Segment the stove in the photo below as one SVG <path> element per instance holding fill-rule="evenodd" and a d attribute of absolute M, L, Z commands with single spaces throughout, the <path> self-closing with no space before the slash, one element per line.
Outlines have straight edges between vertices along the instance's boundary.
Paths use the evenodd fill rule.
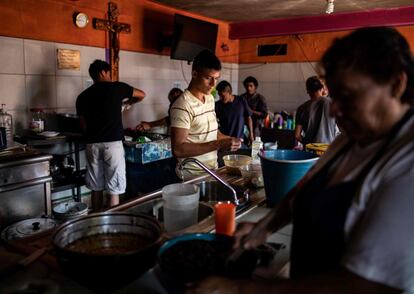
<path fill-rule="evenodd" d="M 32 149 L 28 149 L 23 145 L 20 144 L 6 149 L 0 149 L 0 229 L 1 229 L 15 222 L 30 218 L 34 218 L 51 214 L 51 184 L 52 178 L 50 175 L 49 162 L 52 156 L 39 153 L 38 151 Z"/>

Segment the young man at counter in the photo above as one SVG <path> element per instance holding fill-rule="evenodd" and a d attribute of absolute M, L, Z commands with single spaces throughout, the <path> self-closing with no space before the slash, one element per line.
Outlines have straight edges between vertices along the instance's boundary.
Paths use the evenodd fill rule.
<path fill-rule="evenodd" d="M 339 130 L 336 125 L 335 119 L 329 115 L 331 100 L 325 96 L 327 95 L 327 88 L 317 76 L 311 76 L 306 81 L 306 89 L 310 99 L 301 105 L 297 110 L 296 117 L 295 138 L 305 146 L 307 143 L 331 143 L 335 138 Z M 302 136 L 302 131 L 304 132 L 304 136 Z"/>
<path fill-rule="evenodd" d="M 244 138 L 244 125 L 248 125 L 249 135 L 248 139 L 245 143 L 250 143 L 254 141 L 253 125 L 251 116 L 252 114 L 246 100 L 241 97 L 232 94 L 232 88 L 229 82 L 225 81 L 222 81 L 215 87 L 221 100 L 216 102 L 215 107 L 217 118 L 219 122 L 219 129 L 222 134 L 238 138 Z"/>
<path fill-rule="evenodd" d="M 258 82 L 256 78 L 249 76 L 243 82 L 244 88 L 245 86 L 246 92 L 241 95 L 247 102 L 251 110 L 252 114 L 253 127 L 254 133 L 254 137 L 260 136 L 261 128 L 263 120 L 268 115 L 267 111 L 268 111 L 266 100 L 264 96 L 257 92 Z"/>
<path fill-rule="evenodd" d="M 193 157 L 205 164 L 209 169 L 213 169 L 217 167 L 217 150 L 230 150 L 234 151 L 241 147 L 241 139 L 225 136 L 218 131 L 218 126 L 215 111 L 215 102 L 211 92 L 220 76 L 221 64 L 218 58 L 210 50 L 203 50 L 195 57 L 192 67 L 192 78 L 188 87 L 180 97 L 176 100 L 171 108 L 170 114 L 171 124 L 171 137 L 172 151 L 179 163 L 186 158 Z M 194 163 L 188 163 L 182 172 L 178 172 L 178 176 L 187 180 L 203 173 L 202 169 Z"/>
<path fill-rule="evenodd" d="M 124 151 L 122 141 L 124 137 L 121 112 L 123 101 L 128 100 L 123 103 L 131 105 L 144 99 L 145 94 L 142 90 L 136 89 L 127 84 L 120 82 L 112 82 L 110 74 L 110 66 L 107 62 L 100 60 L 96 60 L 89 66 L 89 74 L 95 83 L 80 94 L 77 99 L 76 104 L 77 113 L 80 118 L 82 127 L 84 130 L 86 142 L 86 155 L 87 171 L 85 180 L 87 186 L 91 191 L 92 208 L 95 210 L 103 208 L 103 192 L 105 189 L 109 196 L 108 203 L 109 208 L 119 204 L 119 194 L 125 193 L 126 183 Z"/>

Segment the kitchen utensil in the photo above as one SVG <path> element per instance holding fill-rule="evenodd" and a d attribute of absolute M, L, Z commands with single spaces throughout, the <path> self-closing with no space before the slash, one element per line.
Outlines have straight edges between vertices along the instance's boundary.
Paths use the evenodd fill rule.
<path fill-rule="evenodd" d="M 240 171 L 245 183 L 245 185 L 254 187 L 255 188 L 263 187 L 264 185 L 262 170 L 262 168 L 260 164 L 249 164 L 239 167 Z"/>
<path fill-rule="evenodd" d="M 164 222 L 164 226 L 167 232 L 171 232 L 180 230 L 190 226 L 196 224 L 198 219 L 199 186 L 192 184 L 175 183 L 163 187 L 162 191 Z"/>
<path fill-rule="evenodd" d="M 274 207 L 278 202 L 282 200 L 285 196 L 308 171 L 319 158 L 319 156 L 315 154 L 307 152 L 294 150 L 267 150 L 259 154 L 261 161 L 266 197 L 267 207 Z"/>
<path fill-rule="evenodd" d="M 52 237 L 58 260 L 65 272 L 71 277 L 88 287 L 98 292 L 109 292 L 127 284 L 138 277 L 147 270 L 154 265 L 157 251 L 160 245 L 162 232 L 161 227 L 155 219 L 146 215 L 115 212 L 93 214 L 66 222 L 56 230 Z"/>
<path fill-rule="evenodd" d="M 49 246 L 47 247 L 39 248 L 33 252 L 28 256 L 6 267 L 1 269 L 0 274 L 0 278 L 4 278 L 18 271 L 23 269 L 31 264 L 37 260 L 44 255 L 44 254 L 53 249 L 53 246 Z"/>
<path fill-rule="evenodd" d="M 252 159 L 250 156 L 238 154 L 229 154 L 231 155 L 227 155 L 223 156 L 224 165 L 226 166 L 226 169 L 229 174 L 240 175 L 241 175 L 239 168 L 240 167 L 251 163 Z"/>
<path fill-rule="evenodd" d="M 246 251 L 241 258 L 233 263 L 225 263 L 227 255 L 231 252 L 234 240 L 232 237 L 224 235 L 203 233 L 196 233 L 194 234 L 185 234 L 167 241 L 163 244 L 158 253 L 157 267 L 159 268 L 159 278 L 163 286 L 167 289 L 169 293 L 182 293 L 186 283 L 195 281 L 213 274 L 238 278 L 249 277 L 254 269 L 258 261 L 258 254 L 254 251 Z"/>
<path fill-rule="evenodd" d="M 87 215 L 88 211 L 88 207 L 87 204 L 80 202 L 65 202 L 67 203 L 63 203 L 59 204 L 53 208 L 53 213 L 56 219 L 67 221 L 68 220 Z"/>
<path fill-rule="evenodd" d="M 219 202 L 214 205 L 215 217 L 215 228 L 216 234 L 221 234 L 231 236 L 234 234 L 235 228 L 236 204 L 229 202 Z"/>
<path fill-rule="evenodd" d="M 13 224 L 7 227 L 2 231 L 1 236 L 2 240 L 6 241 L 6 242 L 23 238 L 35 235 L 53 229 L 58 226 L 58 222 L 55 220 L 47 218 L 36 218 L 32 219 L 27 219 Z"/>

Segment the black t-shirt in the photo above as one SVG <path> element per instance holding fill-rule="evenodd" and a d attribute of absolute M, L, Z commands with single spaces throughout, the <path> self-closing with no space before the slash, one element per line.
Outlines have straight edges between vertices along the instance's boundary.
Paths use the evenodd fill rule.
<path fill-rule="evenodd" d="M 219 121 L 219 126 L 220 132 L 226 135 L 239 138 L 243 138 L 243 130 L 245 122 L 245 118 L 251 116 L 252 114 L 247 104 L 246 100 L 239 96 L 235 96 L 233 102 L 225 103 L 221 101 L 217 101 L 215 106 L 215 110 L 217 117 Z"/>
<path fill-rule="evenodd" d="M 109 142 L 123 140 L 124 136 L 123 130 L 121 109 L 122 105 L 122 100 L 126 98 L 131 98 L 133 94 L 133 87 L 121 82 L 97 82 L 80 94 L 77 99 L 76 104 L 77 114 L 84 117 L 86 124 L 86 137 L 87 143 Z"/>

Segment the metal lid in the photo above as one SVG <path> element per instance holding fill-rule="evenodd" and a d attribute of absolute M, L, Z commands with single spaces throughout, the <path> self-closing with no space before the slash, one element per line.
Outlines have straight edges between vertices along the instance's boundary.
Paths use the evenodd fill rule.
<path fill-rule="evenodd" d="M 81 216 L 87 214 L 88 210 L 88 208 L 87 204 L 80 202 L 73 202 L 69 203 L 62 203 L 58 205 L 53 208 L 53 213 L 56 218 L 61 219 L 68 219 Z"/>
<path fill-rule="evenodd" d="M 14 240 L 19 239 L 37 234 L 56 227 L 59 224 L 55 220 L 51 219 L 43 218 L 35 218 L 33 219 L 27 219 L 13 224 L 4 229 L 1 234 L 1 238 L 6 241 Z"/>

